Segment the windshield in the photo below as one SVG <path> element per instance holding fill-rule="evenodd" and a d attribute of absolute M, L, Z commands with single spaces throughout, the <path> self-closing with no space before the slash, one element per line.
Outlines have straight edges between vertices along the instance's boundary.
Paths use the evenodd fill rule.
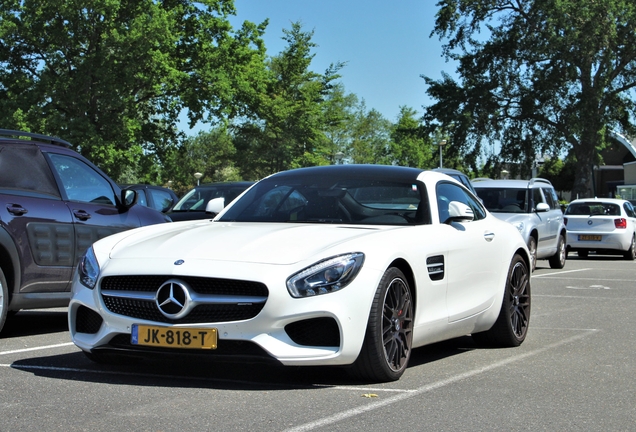
<path fill-rule="evenodd" d="M 490 212 L 509 213 L 527 213 L 528 206 L 527 189 L 515 188 L 476 188 L 477 193 L 482 202 Z"/>
<path fill-rule="evenodd" d="M 224 221 L 253 222 L 298 222 L 319 223 L 392 224 L 402 225 L 428 222 L 430 218 L 427 205 L 423 197 L 422 184 L 344 178 L 318 179 L 306 176 L 296 177 L 289 176 L 282 178 L 273 177 L 260 182 L 237 201 L 219 220 Z"/>
<path fill-rule="evenodd" d="M 203 212 L 205 211 L 207 203 L 214 198 L 225 197 L 225 203 L 228 204 L 247 188 L 248 185 L 241 186 L 229 185 L 221 185 L 219 186 L 207 186 L 197 187 L 188 192 L 185 196 L 181 198 L 171 211 L 175 212 L 198 211 Z"/>

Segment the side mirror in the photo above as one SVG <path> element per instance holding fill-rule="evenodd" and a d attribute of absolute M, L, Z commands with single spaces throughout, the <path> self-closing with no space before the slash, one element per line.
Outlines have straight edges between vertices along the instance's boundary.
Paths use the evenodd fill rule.
<path fill-rule="evenodd" d="M 456 201 L 451 201 L 449 204 L 449 217 L 446 221 L 446 223 L 454 222 L 467 221 L 472 221 L 474 218 L 474 213 L 472 209 L 467 205 L 463 203 Z"/>
<path fill-rule="evenodd" d="M 221 197 L 217 198 L 215 198 L 209 201 L 206 206 L 205 211 L 206 213 L 210 213 L 217 214 L 225 207 L 225 198 Z"/>
<path fill-rule="evenodd" d="M 550 210 L 550 208 L 548 204 L 544 203 L 538 203 L 536 206 L 536 211 L 539 212 L 546 212 Z"/>
<path fill-rule="evenodd" d="M 125 189 L 121 191 L 121 201 L 123 205 L 125 208 L 129 208 L 136 204 L 138 199 L 138 195 L 136 190 L 132 189 Z"/>

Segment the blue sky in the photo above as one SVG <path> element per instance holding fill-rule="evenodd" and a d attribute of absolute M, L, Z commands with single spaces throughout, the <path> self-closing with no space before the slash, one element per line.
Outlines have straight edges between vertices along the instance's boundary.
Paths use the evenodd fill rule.
<path fill-rule="evenodd" d="M 396 121 L 400 107 L 404 105 L 423 113 L 422 106 L 431 104 L 425 93 L 426 85 L 421 75 L 440 79 L 442 71 L 453 74 L 456 67 L 451 63 L 447 63 L 442 56 L 441 42 L 436 37 L 430 38 L 437 10 L 436 0 L 399 0 L 392 2 L 380 0 L 234 0 L 238 15 L 231 20 L 236 28 L 244 20 L 259 23 L 269 17 L 269 23 L 264 38 L 269 55 L 277 55 L 285 46 L 282 30 L 291 28 L 291 22 L 301 22 L 305 31 L 314 31 L 313 41 L 317 44 L 311 69 L 322 74 L 330 64 L 340 61 L 348 63 L 341 71 L 341 80 L 347 92 L 355 94 L 366 102 L 367 109 L 374 108 L 390 121 Z"/>

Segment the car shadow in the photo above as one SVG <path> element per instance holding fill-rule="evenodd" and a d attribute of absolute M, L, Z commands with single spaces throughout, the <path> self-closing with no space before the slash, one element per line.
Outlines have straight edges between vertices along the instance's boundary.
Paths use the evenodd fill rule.
<path fill-rule="evenodd" d="M 278 390 L 311 389 L 348 385 L 359 386 L 381 383 L 362 382 L 351 377 L 345 367 L 325 367 L 319 366 L 287 367 L 269 363 L 256 363 L 226 362 L 189 358 L 177 358 L 153 359 L 121 365 L 105 365 L 95 363 L 79 352 L 43 357 L 34 357 L 13 362 L 10 367 L 38 376 L 56 379 L 100 383 L 143 386 L 154 386 L 184 388 L 204 388 L 222 390 Z M 417 367 L 462 353 L 475 348 L 470 337 L 463 337 L 414 349 L 409 364 L 409 368 Z"/>
<path fill-rule="evenodd" d="M 52 310 L 41 309 L 35 310 L 23 310 L 7 317 L 5 324 L 0 333 L 0 338 L 8 338 L 21 337 L 40 334 L 46 334 L 63 332 L 68 330 L 67 308 Z"/>

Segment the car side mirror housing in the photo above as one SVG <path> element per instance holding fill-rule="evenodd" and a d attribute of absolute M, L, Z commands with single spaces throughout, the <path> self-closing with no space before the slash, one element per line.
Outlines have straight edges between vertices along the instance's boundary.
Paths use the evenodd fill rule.
<path fill-rule="evenodd" d="M 474 213 L 472 209 L 467 205 L 463 203 L 456 201 L 451 201 L 449 204 L 449 217 L 445 223 L 465 221 L 470 221 L 474 220 Z"/>
<path fill-rule="evenodd" d="M 205 212 L 208 213 L 218 214 L 225 206 L 225 198 L 221 197 L 217 198 L 215 198 L 209 201 L 206 206 Z"/>
<path fill-rule="evenodd" d="M 538 203 L 536 206 L 536 211 L 539 212 L 546 212 L 550 210 L 550 208 L 548 204 L 544 203 Z"/>
<path fill-rule="evenodd" d="M 136 204 L 138 199 L 138 195 L 136 190 L 132 189 L 123 189 L 121 192 L 121 197 L 120 197 L 122 204 L 125 208 L 129 208 Z"/>

